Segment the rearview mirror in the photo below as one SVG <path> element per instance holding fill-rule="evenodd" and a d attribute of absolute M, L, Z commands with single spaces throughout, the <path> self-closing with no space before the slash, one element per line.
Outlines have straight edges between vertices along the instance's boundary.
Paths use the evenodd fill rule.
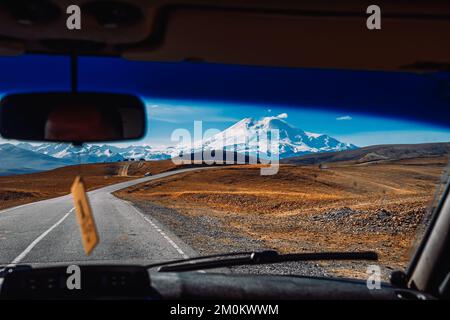
<path fill-rule="evenodd" d="M 124 94 L 96 93 L 75 93 L 39 93 L 13 94 L 5 96 L 0 102 L 0 133 L 3 138 L 9 139 L 37 141 L 66 142 L 80 144 L 85 142 L 118 141 L 143 138 L 145 131 L 145 107 L 141 100 L 136 96 Z"/>

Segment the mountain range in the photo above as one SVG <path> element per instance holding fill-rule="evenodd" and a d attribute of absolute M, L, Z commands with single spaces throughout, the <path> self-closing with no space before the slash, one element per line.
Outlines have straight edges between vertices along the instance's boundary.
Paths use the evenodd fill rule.
<path fill-rule="evenodd" d="M 64 159 L 56 158 L 51 156 L 28 150 L 23 149 L 9 143 L 0 145 L 0 176 L 5 175 L 11 175 L 36 172 L 50 170 L 59 167 L 73 164 L 72 162 Z"/>
<path fill-rule="evenodd" d="M 283 116 L 284 115 L 265 117 L 261 119 L 245 118 L 219 133 L 194 144 L 187 149 L 186 146 L 164 147 L 157 148 L 147 145 L 133 145 L 122 147 L 111 145 L 97 145 L 87 144 L 80 147 L 76 147 L 69 144 L 47 143 L 38 144 L 20 143 L 16 145 L 8 144 L 0 145 L 0 157 L 3 161 L 0 165 L 0 175 L 32 172 L 52 169 L 59 166 L 83 163 L 117 162 L 131 159 L 136 160 L 159 160 L 168 159 L 183 152 L 195 153 L 204 150 L 223 150 L 257 155 L 260 136 L 274 129 L 279 131 L 279 155 L 281 159 L 315 153 L 343 151 L 357 149 L 355 145 L 342 142 L 328 135 L 307 132 L 288 123 Z"/>
<path fill-rule="evenodd" d="M 45 143 L 37 145 L 33 145 L 29 143 L 18 143 L 17 147 L 61 159 L 65 159 L 74 163 L 91 163 L 112 162 L 123 161 L 126 159 L 140 160 L 138 159 L 153 160 L 159 160 L 171 158 L 170 157 L 171 148 L 160 149 L 156 149 L 150 146 L 142 145 L 132 145 L 125 147 L 120 147 L 112 145 L 96 145 L 86 144 L 81 147 L 76 147 L 70 144 L 56 143 Z"/>

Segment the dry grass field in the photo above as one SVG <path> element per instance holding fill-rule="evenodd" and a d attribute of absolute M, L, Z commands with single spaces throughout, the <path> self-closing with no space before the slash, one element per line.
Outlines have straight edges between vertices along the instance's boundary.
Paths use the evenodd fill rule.
<path fill-rule="evenodd" d="M 155 174 L 174 169 L 176 168 L 172 161 L 168 160 L 162 161 L 128 162 L 91 164 L 68 166 L 48 171 L 36 173 L 0 177 L 0 209 L 3 209 L 23 204 L 64 195 L 70 193 L 70 187 L 76 175 L 80 174 L 84 177 L 88 190 L 91 190 L 108 185 L 136 178 L 141 177 L 147 172 Z M 127 166 L 126 174 L 122 175 L 124 166 Z"/>
<path fill-rule="evenodd" d="M 232 166 L 201 172 L 190 172 L 145 183 L 117 192 L 117 196 L 134 201 L 148 201 L 174 209 L 182 214 L 192 216 L 211 216 L 222 221 L 223 227 L 264 242 L 270 247 L 285 252 L 342 250 L 374 250 L 380 254 L 380 264 L 389 269 L 403 269 L 409 259 L 410 250 L 418 230 L 423 222 L 448 159 L 444 157 L 421 158 L 373 163 L 360 163 L 338 162 L 320 168 L 316 165 L 281 165 L 279 173 L 272 176 L 261 176 L 259 165 Z M 366 271 L 351 264 L 329 265 L 335 275 L 360 277 Z"/>

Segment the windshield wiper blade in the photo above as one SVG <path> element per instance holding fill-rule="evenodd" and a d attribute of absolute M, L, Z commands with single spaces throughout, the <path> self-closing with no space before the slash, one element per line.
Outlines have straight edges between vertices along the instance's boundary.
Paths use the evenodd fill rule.
<path fill-rule="evenodd" d="M 197 260 L 202 260 L 215 258 L 219 258 L 233 256 L 237 256 L 250 255 L 255 252 L 253 251 L 247 251 L 249 252 L 242 251 L 244 252 L 239 252 L 223 253 L 210 255 L 200 256 L 190 258 L 174 260 L 166 261 L 160 263 L 156 263 L 145 266 L 147 268 L 152 268 L 162 266 L 171 265 L 179 263 L 188 262 L 193 262 Z"/>
<path fill-rule="evenodd" d="M 365 252 L 330 252 L 308 253 L 302 253 L 280 254 L 276 251 L 270 250 L 265 251 L 243 252 L 221 254 L 171 261 L 147 266 L 148 268 L 159 267 L 158 272 L 172 272 L 191 271 L 246 265 L 256 265 L 289 262 L 324 260 L 378 260 L 378 256 L 376 252 L 369 251 Z"/>

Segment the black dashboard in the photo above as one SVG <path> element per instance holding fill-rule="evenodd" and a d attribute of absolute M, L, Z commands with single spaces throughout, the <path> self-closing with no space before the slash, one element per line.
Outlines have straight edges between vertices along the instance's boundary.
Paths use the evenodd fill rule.
<path fill-rule="evenodd" d="M 79 288 L 69 289 L 67 285 L 68 278 L 67 267 L 35 268 L 24 266 L 6 269 L 0 279 L 0 299 L 114 299 L 179 300 L 204 299 L 249 300 L 340 300 L 346 299 L 381 300 L 426 300 L 432 297 L 416 291 L 392 287 L 388 283 L 383 283 L 380 289 L 369 289 L 365 281 L 345 279 L 317 278 L 300 276 L 255 275 L 224 273 L 178 272 L 149 272 L 146 268 L 139 266 L 126 266 L 116 265 L 110 266 L 98 265 L 80 266 L 82 276 Z"/>

